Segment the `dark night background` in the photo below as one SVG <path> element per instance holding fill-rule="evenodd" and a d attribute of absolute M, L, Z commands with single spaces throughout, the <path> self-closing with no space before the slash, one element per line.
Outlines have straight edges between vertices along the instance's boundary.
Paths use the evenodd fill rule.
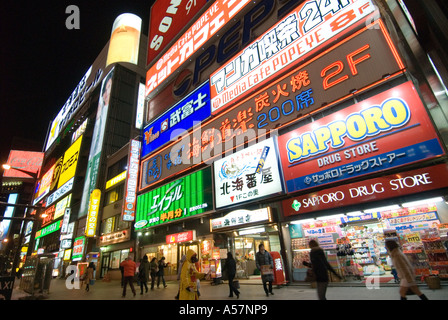
<path fill-rule="evenodd" d="M 85 73 L 110 38 L 113 22 L 118 15 L 127 12 L 137 14 L 142 20 L 142 33 L 148 35 L 148 30 L 150 10 L 153 0 L 91 0 L 75 0 L 69 1 L 61 0 L 19 1 L 0 1 L 0 113 L 0 162 L 6 163 L 12 142 L 21 142 L 22 146 L 35 141 L 34 151 L 41 151 L 45 140 L 49 122 L 53 120 Z M 70 15 L 65 9 L 70 5 L 77 5 L 80 11 L 80 29 L 67 30 L 66 21 Z"/>

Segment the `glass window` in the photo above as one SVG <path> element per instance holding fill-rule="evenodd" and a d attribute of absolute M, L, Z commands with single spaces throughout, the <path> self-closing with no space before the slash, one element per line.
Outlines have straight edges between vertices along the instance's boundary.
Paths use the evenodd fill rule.
<path fill-rule="evenodd" d="M 113 203 L 122 199 L 123 198 L 124 190 L 124 184 L 121 184 L 106 193 L 105 202 L 105 206 Z"/>

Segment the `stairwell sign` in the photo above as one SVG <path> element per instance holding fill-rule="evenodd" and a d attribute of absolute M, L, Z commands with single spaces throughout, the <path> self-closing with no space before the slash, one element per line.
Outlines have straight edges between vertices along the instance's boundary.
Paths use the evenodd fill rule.
<path fill-rule="evenodd" d="M 222 111 L 232 103 L 236 102 L 268 80 L 280 75 L 291 67 L 297 65 L 313 51 L 352 26 L 375 11 L 375 7 L 370 0 L 328 0 L 326 1 L 306 1 L 295 9 L 225 65 L 213 73 L 210 78 L 212 114 Z"/>

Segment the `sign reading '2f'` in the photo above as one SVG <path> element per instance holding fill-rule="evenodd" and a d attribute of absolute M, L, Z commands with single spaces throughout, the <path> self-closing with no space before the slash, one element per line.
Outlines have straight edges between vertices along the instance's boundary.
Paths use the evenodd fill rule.
<path fill-rule="evenodd" d="M 236 56 L 235 58 L 214 73 L 210 76 L 212 113 L 216 113 L 245 95 L 251 90 L 258 87 L 269 79 L 286 71 L 285 67 L 290 67 L 299 63 L 311 52 L 370 14 L 374 11 L 374 7 L 370 0 L 328 0 L 326 1 L 308 1 L 295 9 L 288 15 Z"/>

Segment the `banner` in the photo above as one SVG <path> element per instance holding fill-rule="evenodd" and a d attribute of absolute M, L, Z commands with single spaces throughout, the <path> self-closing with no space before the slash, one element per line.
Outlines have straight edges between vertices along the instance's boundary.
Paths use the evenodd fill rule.
<path fill-rule="evenodd" d="M 123 221 L 135 221 L 135 212 L 137 197 L 137 189 L 139 168 L 140 150 L 140 141 L 136 140 L 131 140 L 129 150 L 127 172 L 127 176 L 125 184 L 125 188 L 123 202 L 122 215 L 121 217 Z"/>
<path fill-rule="evenodd" d="M 101 195 L 101 190 L 97 189 L 93 190 L 90 196 L 89 207 L 89 209 L 86 221 L 85 232 L 85 236 L 88 237 L 94 237 L 96 234 L 96 229 L 98 222 L 98 216 L 100 207 Z"/>

